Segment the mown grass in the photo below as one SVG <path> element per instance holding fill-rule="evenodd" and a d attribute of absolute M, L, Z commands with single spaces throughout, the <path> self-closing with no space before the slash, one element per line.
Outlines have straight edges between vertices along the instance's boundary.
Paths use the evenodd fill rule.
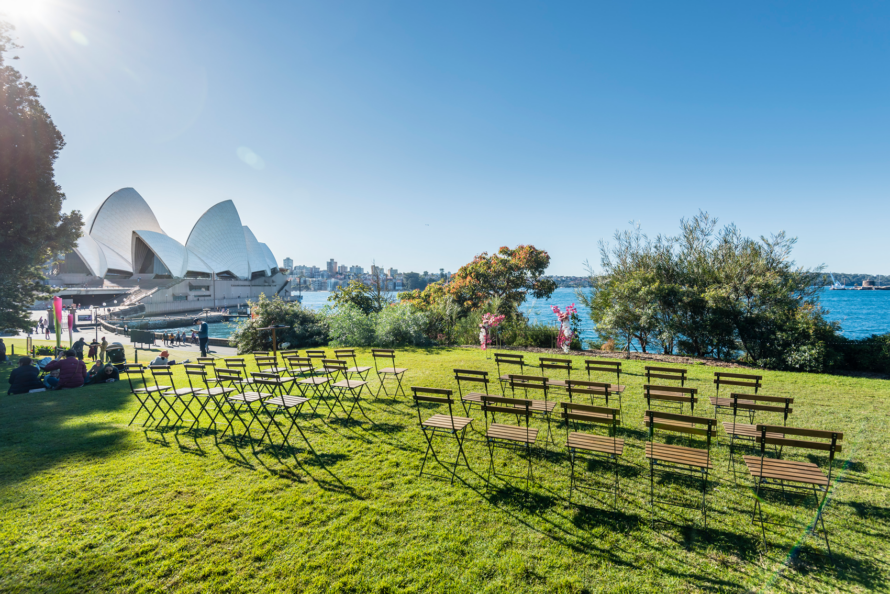
<path fill-rule="evenodd" d="M 426 444 L 418 426 L 416 409 L 403 397 L 365 401 L 369 420 L 349 423 L 307 415 L 302 424 L 316 455 L 291 434 L 298 451 L 277 453 L 266 444 L 236 443 L 213 434 L 126 426 L 138 406 L 125 383 L 0 399 L 0 590 L 11 592 L 181 591 L 186 592 L 615 592 L 725 591 L 856 592 L 888 590 L 890 518 L 887 417 L 890 386 L 886 380 L 764 371 L 765 394 L 795 396 L 791 425 L 840 430 L 846 435 L 833 475 L 838 478 L 825 513 L 836 563 L 831 563 L 819 538 L 802 538 L 815 513 L 812 504 L 795 506 L 773 496 L 766 499 L 767 512 L 790 527 L 768 526 L 769 551 L 762 550 L 759 527 L 751 523 L 752 488 L 742 465 L 730 472 L 725 439 L 715 448 L 707 530 L 702 528 L 698 512 L 677 508 L 657 508 L 655 529 L 650 526 L 648 466 L 644 458 L 642 362 L 625 362 L 625 423 L 619 432 L 628 444 L 621 462 L 621 497 L 615 510 L 607 493 L 577 495 L 567 504 L 569 465 L 564 450 L 565 429 L 553 425 L 556 441 L 533 456 L 536 481 L 526 494 L 524 480 L 486 480 L 489 453 L 481 441 L 467 444 L 472 469 L 460 468 L 456 482 L 417 475 Z M 398 364 L 409 368 L 406 385 L 453 388 L 453 367 L 495 370 L 492 354 L 468 349 L 399 350 Z M 691 366 L 691 384 L 707 396 L 713 393 L 713 367 Z M 498 471 L 521 474 L 524 460 L 508 452 L 495 452 Z M 694 488 L 667 482 L 658 485 L 660 496 L 692 497 Z M 587 479 L 605 484 L 609 469 L 593 462 L 582 469 Z M 824 463 L 825 458 L 786 451 L 787 455 Z M 444 440 L 440 449 L 449 460 L 457 450 Z M 475 429 L 485 428 L 479 409 L 473 412 Z M 371 364 L 369 353 L 360 350 L 360 363 Z"/>

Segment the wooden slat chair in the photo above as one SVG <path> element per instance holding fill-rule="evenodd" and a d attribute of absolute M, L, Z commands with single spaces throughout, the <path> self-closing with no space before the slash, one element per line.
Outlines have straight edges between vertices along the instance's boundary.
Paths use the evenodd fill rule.
<path fill-rule="evenodd" d="M 612 391 L 613 384 L 606 382 L 595 382 L 579 380 L 569 380 L 567 383 L 567 392 L 570 402 L 575 402 L 575 397 L 589 397 L 591 406 L 596 404 L 595 398 L 603 397 L 606 407 L 610 407 L 610 398 L 617 395 L 619 403 L 619 409 L 623 415 L 623 409 L 621 393 Z"/>
<path fill-rule="evenodd" d="M 246 361 L 242 358 L 224 358 L 225 369 L 238 371 L 241 375 L 241 381 L 244 386 L 251 386 L 251 382 L 248 367 Z"/>
<path fill-rule="evenodd" d="M 261 357 L 263 358 L 271 356 L 272 352 L 270 351 L 254 351 L 250 354 L 252 354 L 256 362 L 257 359 Z"/>
<path fill-rule="evenodd" d="M 372 367 L 370 366 L 358 366 L 355 349 L 334 349 L 334 355 L 336 359 L 352 360 L 352 367 L 350 367 L 345 371 L 349 375 L 358 375 L 360 380 L 365 381 Z"/>
<path fill-rule="evenodd" d="M 235 388 L 218 385 L 211 387 L 211 383 L 220 383 L 216 378 L 207 378 L 207 366 L 199 364 L 185 364 L 184 366 L 189 383 L 195 397 L 201 406 L 192 424 L 187 430 L 191 431 L 194 426 L 199 423 L 202 413 L 207 415 L 211 427 L 215 427 L 218 416 L 222 415 L 226 429 L 223 430 L 223 435 L 231 422 L 223 410 L 227 395 L 235 391 Z M 211 404 L 215 410 L 212 415 L 208 408 Z"/>
<path fill-rule="evenodd" d="M 501 366 L 508 368 L 518 366 L 520 369 L 520 375 L 524 373 L 524 356 L 520 354 L 506 353 L 495 353 L 494 357 L 498 372 L 500 386 L 502 395 L 506 396 L 505 388 L 509 385 L 510 381 L 508 373 L 502 371 Z"/>
<path fill-rule="evenodd" d="M 260 438 L 260 442 L 267 438 L 274 449 L 280 454 L 279 447 L 275 444 L 269 429 L 274 426 L 282 438 L 283 442 L 292 453 L 296 461 L 296 454 L 293 447 L 289 441 L 289 436 L 295 427 L 311 451 L 315 451 L 298 422 L 298 417 L 301 407 L 310 400 L 305 397 L 283 393 L 279 393 L 269 398 L 264 398 L 259 401 L 268 421 L 264 423 L 258 418 L 258 423 L 263 427 L 263 434 Z M 279 414 L 284 416 L 289 424 L 286 433 L 281 426 L 275 417 Z"/>
<path fill-rule="evenodd" d="M 526 476 L 526 490 L 528 490 L 529 483 L 533 478 L 532 472 L 531 449 L 537 438 L 539 429 L 530 427 L 529 422 L 532 413 L 531 409 L 532 401 L 527 399 L 509 398 L 494 396 L 483 396 L 481 408 L 485 416 L 486 426 L 486 441 L 490 455 L 489 474 L 487 480 L 490 481 L 492 475 L 513 478 L 523 478 L 506 475 L 498 475 L 494 468 L 494 448 L 498 447 L 509 449 L 525 450 L 528 462 L 528 472 Z M 525 420 L 525 425 L 509 425 L 496 423 L 495 414 L 499 413 L 517 416 L 517 421 Z M 489 425 L 488 416 L 491 412 L 492 420 Z"/>
<path fill-rule="evenodd" d="M 612 462 L 614 473 L 614 488 L 609 490 L 593 488 L 595 490 L 614 493 L 614 504 L 617 509 L 617 498 L 619 490 L 619 478 L 618 457 L 623 454 L 624 440 L 616 437 L 616 427 L 620 424 L 619 409 L 568 402 L 563 402 L 561 416 L 566 425 L 567 433 L 567 440 L 566 444 L 570 454 L 571 469 L 569 499 L 571 505 L 573 491 L 576 487 L 575 470 L 576 457 L 579 451 L 597 458 L 602 458 Z M 608 425 L 609 436 L 603 436 L 579 432 L 578 427 L 579 422 Z"/>
<path fill-rule="evenodd" d="M 199 357 L 196 359 L 196 363 L 204 366 L 205 370 L 206 378 L 209 383 L 216 383 L 215 376 L 216 362 L 217 364 L 218 359 L 211 357 Z"/>
<path fill-rule="evenodd" d="M 756 411 L 778 413 L 783 413 L 783 426 L 787 425 L 788 416 L 793 412 L 791 405 L 795 399 L 791 397 L 778 397 L 762 395 L 739 394 L 731 393 L 730 398 L 733 414 L 733 420 L 722 422 L 725 431 L 730 437 L 730 466 L 734 467 L 735 460 L 734 453 L 734 447 L 737 440 L 746 441 L 754 445 L 759 434 L 755 424 L 738 422 L 738 411 L 745 411 L 752 414 Z M 768 438 L 785 438 L 783 433 L 769 433 Z"/>
<path fill-rule="evenodd" d="M 305 351 L 306 357 L 310 358 L 314 364 L 320 366 L 320 361 L 328 357 L 327 353 L 321 349 L 311 349 Z"/>
<path fill-rule="evenodd" d="M 262 373 L 268 373 L 285 374 L 289 371 L 285 366 L 281 366 L 280 367 L 276 356 L 258 356 L 255 358 L 258 371 Z"/>
<path fill-rule="evenodd" d="M 194 413 L 191 409 L 191 405 L 194 400 L 194 390 L 190 387 L 177 387 L 174 378 L 174 373 L 170 366 L 164 366 L 157 365 L 148 367 L 155 381 L 156 387 L 160 387 L 161 380 L 170 386 L 167 390 L 154 392 L 165 402 L 166 410 L 163 417 L 170 421 L 169 413 L 176 416 L 176 424 L 182 423 L 184 414 L 193 415 L 185 420 L 194 420 Z M 182 411 L 177 411 L 176 403 L 182 404 Z"/>
<path fill-rule="evenodd" d="M 655 473 L 700 477 L 702 501 L 700 507 L 695 507 L 669 500 L 658 500 L 659 503 L 692 509 L 700 509 L 703 516 L 704 527 L 707 528 L 707 507 L 706 498 L 709 472 L 712 468 L 710 456 L 711 437 L 716 434 L 716 419 L 676 414 L 660 411 L 646 410 L 644 421 L 648 428 L 648 438 L 645 448 L 645 456 L 649 460 L 650 472 L 650 505 L 653 509 L 652 524 L 654 528 L 654 508 L 656 501 L 654 494 Z M 703 436 L 707 439 L 705 449 L 655 442 L 655 430 L 661 430 L 683 434 Z"/>
<path fill-rule="evenodd" d="M 698 401 L 696 388 L 690 388 L 674 386 L 664 386 L 645 384 L 643 387 L 645 397 L 647 401 L 647 409 L 655 410 L 659 404 L 663 410 L 665 409 L 683 414 L 686 403 L 690 406 L 689 414 L 694 414 L 695 405 Z"/>
<path fill-rule="evenodd" d="M 489 385 L 488 372 L 483 371 L 460 369 L 453 369 L 462 405 L 467 416 L 469 415 L 473 405 L 481 406 L 482 402 L 482 397 L 489 395 Z M 477 384 L 482 384 L 484 392 L 469 390 L 464 394 L 464 383 Z"/>
<path fill-rule="evenodd" d="M 535 415 L 539 415 L 545 417 L 547 421 L 547 433 L 548 439 L 552 440 L 551 424 L 552 414 L 556 406 L 556 402 L 548 399 L 548 395 L 550 387 L 546 377 L 539 376 L 517 375 L 509 375 L 510 381 L 511 396 L 515 399 L 516 389 L 523 390 L 523 395 L 527 397 L 529 389 L 534 392 L 539 390 L 544 399 L 530 399 L 530 412 Z"/>
<path fill-rule="evenodd" d="M 548 378 L 548 383 L 552 389 L 566 389 L 566 381 L 571 379 L 572 363 L 571 359 L 559 358 L 540 357 L 538 365 L 541 371 L 542 376 L 551 373 L 558 373 L 563 372 L 566 378 Z"/>
<path fill-rule="evenodd" d="M 372 349 L 372 355 L 374 360 L 375 370 L 380 382 L 375 398 L 378 397 L 381 388 L 388 397 L 389 395 L 385 385 L 385 379 L 392 379 L 396 381 L 396 385 L 393 396 L 397 396 L 400 390 L 403 396 L 407 396 L 402 386 L 402 381 L 403 377 L 408 370 L 407 368 L 400 368 L 395 366 L 395 350 L 391 349 Z M 390 362 L 390 366 L 386 367 L 381 367 L 379 363 L 384 361 Z"/>
<path fill-rule="evenodd" d="M 762 385 L 762 376 L 757 375 L 733 373 L 721 372 L 714 372 L 714 383 L 716 387 L 716 396 L 710 397 L 711 404 L 714 408 L 715 419 L 721 408 L 724 414 L 731 414 L 731 396 L 720 398 L 720 390 L 721 386 L 727 386 L 747 388 L 754 391 L 755 396 Z M 753 417 L 751 420 L 753 424 Z"/>
<path fill-rule="evenodd" d="M 252 384 L 256 387 L 256 391 L 260 393 L 266 392 L 271 396 L 278 396 L 289 393 L 290 389 L 295 382 L 295 378 L 275 372 L 261 371 L 252 373 Z"/>
<path fill-rule="evenodd" d="M 334 404 L 339 404 L 347 416 L 347 420 L 351 419 L 353 411 L 357 406 L 363 415 L 370 420 L 360 404 L 361 394 L 368 382 L 360 379 L 349 379 L 347 362 L 341 359 L 325 359 L 321 361 L 327 377 L 331 378 L 330 392 L 335 399 Z M 343 397 L 352 397 L 353 402 L 352 406 L 348 412 L 343 403 Z M 334 413 L 331 405 L 329 416 Z"/>
<path fill-rule="evenodd" d="M 295 349 L 288 350 L 279 350 L 277 355 L 281 356 L 283 361 L 290 357 L 294 357 L 299 356 L 299 351 Z"/>
<path fill-rule="evenodd" d="M 786 488 L 802 492 L 812 491 L 817 507 L 816 519 L 809 526 L 807 534 L 818 532 L 818 525 L 822 526 L 822 532 L 829 554 L 833 559 L 823 516 L 824 504 L 830 487 L 835 455 L 841 451 L 842 432 L 797 428 L 773 425 L 757 424 L 758 440 L 761 449 L 760 456 L 744 456 L 744 460 L 755 484 L 755 502 L 752 522 L 759 515 L 764 545 L 767 548 L 765 525 L 763 514 L 761 492 L 768 490 L 784 492 Z M 768 444 L 776 446 L 828 452 L 828 475 L 816 463 L 771 458 L 767 458 L 765 449 Z M 788 435 L 798 437 L 807 437 L 822 441 L 818 441 L 788 438 Z M 786 437 L 769 437 L 779 432 Z M 779 485 L 780 490 L 771 485 Z"/>
<path fill-rule="evenodd" d="M 685 386 L 685 382 L 687 378 L 687 370 L 682 368 L 661 367 L 651 366 L 646 366 L 645 368 L 646 384 L 651 383 L 651 379 L 659 379 L 673 381 L 679 381 L 681 386 Z"/>
<path fill-rule="evenodd" d="M 333 396 L 330 389 L 331 378 L 323 375 L 318 375 L 312 359 L 308 357 L 290 357 L 288 361 L 292 374 L 296 380 L 294 384 L 300 392 L 301 397 L 310 398 L 310 405 L 314 413 L 322 399 L 328 407 L 330 412 L 333 408 L 328 398 Z"/>
<path fill-rule="evenodd" d="M 463 417 L 454 417 L 453 412 L 453 390 L 418 387 L 412 387 L 413 398 L 416 405 L 420 427 L 428 444 L 424 456 L 419 475 L 422 476 L 428 456 L 431 452 L 437 462 L 444 467 L 447 466 L 440 460 L 433 446 L 433 438 L 438 437 L 452 437 L 458 442 L 458 452 L 451 470 L 451 483 L 452 485 L 462 456 L 467 467 L 470 467 L 463 448 L 466 430 L 472 422 L 473 418 Z M 448 405 L 448 414 L 435 414 L 424 421 L 421 412 L 421 403 Z"/>
<path fill-rule="evenodd" d="M 238 369 L 217 368 L 217 377 L 220 381 L 220 386 L 227 383 L 234 391 L 226 394 L 225 401 L 229 406 L 233 414 L 245 429 L 241 436 L 235 434 L 234 422 L 229 424 L 234 439 L 243 438 L 249 436 L 251 427 L 256 418 L 256 411 L 254 407 L 264 398 L 269 396 L 268 392 L 245 391 L 243 387 L 251 385 L 243 379 L 242 371 Z M 249 416 L 249 422 L 245 422 L 244 418 L 241 413 L 246 411 Z"/>
<path fill-rule="evenodd" d="M 617 380 L 610 387 L 611 392 L 621 394 L 625 390 L 626 386 L 621 384 L 620 380 L 621 372 L 621 361 L 609 361 L 586 359 L 585 364 L 588 377 L 588 381 L 593 381 L 592 373 L 603 374 L 615 374 Z"/>
<path fill-rule="evenodd" d="M 169 385 L 158 386 L 157 383 L 153 386 L 149 386 L 145 376 L 145 367 L 137 363 L 124 365 L 119 371 L 127 377 L 131 392 L 136 398 L 140 405 L 130 422 L 129 421 L 128 426 L 134 422 L 143 409 L 148 416 L 143 426 L 148 423 L 148 418 L 155 422 L 156 420 L 153 413 L 158 409 L 159 403 L 159 393 L 171 389 Z M 137 387 L 134 383 L 134 375 L 141 381 L 141 386 Z"/>

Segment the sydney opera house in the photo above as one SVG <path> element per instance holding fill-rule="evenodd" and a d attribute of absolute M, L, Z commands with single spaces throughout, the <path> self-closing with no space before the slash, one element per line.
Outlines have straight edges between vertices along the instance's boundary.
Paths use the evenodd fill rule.
<path fill-rule="evenodd" d="M 73 252 L 64 255 L 50 270 L 50 282 L 62 288 L 61 297 L 86 306 L 119 301 L 118 305 L 141 306 L 140 311 L 147 314 L 170 313 L 211 307 L 231 307 L 264 293 L 269 297 L 283 290 L 287 279 L 281 274 L 273 254 L 266 244 L 260 242 L 249 228 L 243 225 L 234 203 L 229 200 L 214 205 L 197 220 L 185 241 L 181 242 L 166 234 L 146 201 L 131 187 L 112 192 L 85 220 L 82 236 Z"/>

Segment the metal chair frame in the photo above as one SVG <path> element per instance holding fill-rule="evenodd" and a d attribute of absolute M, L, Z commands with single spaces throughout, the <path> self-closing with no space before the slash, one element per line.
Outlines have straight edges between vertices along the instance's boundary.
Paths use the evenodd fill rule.
<path fill-rule="evenodd" d="M 451 470 L 451 485 L 453 483 L 461 457 L 469 470 L 470 466 L 463 447 L 466 431 L 474 419 L 466 417 L 453 417 L 453 390 L 418 387 L 411 387 L 413 398 L 416 405 L 419 425 L 428 444 L 423 459 L 419 475 L 422 476 L 428 456 L 431 452 L 435 460 L 444 467 L 448 468 L 439 458 L 433 446 L 433 439 L 437 437 L 452 437 L 458 442 L 458 452 Z M 425 421 L 423 419 L 420 406 L 421 402 L 448 406 L 447 423 L 441 414 L 434 415 Z"/>
<path fill-rule="evenodd" d="M 207 376 L 205 366 L 200 364 L 185 364 L 184 366 L 189 383 L 195 397 L 201 405 L 200 409 L 188 431 L 198 424 L 202 413 L 206 413 L 210 420 L 210 425 L 215 427 L 217 417 L 221 414 L 226 423 L 223 435 L 231 423 L 231 421 L 222 409 L 227 395 L 235 390 L 235 388 L 226 388 L 219 385 L 215 387 L 210 386 L 210 380 Z M 211 416 L 206 406 L 212 402 L 217 411 Z M 193 378 L 200 378 L 203 389 L 200 384 L 196 386 L 193 382 Z M 215 377 L 214 382 L 219 384 Z"/>
<path fill-rule="evenodd" d="M 395 367 L 395 349 L 372 349 L 371 353 L 373 357 L 375 369 L 380 384 L 374 398 L 379 397 L 379 393 L 382 388 L 385 395 L 390 396 L 385 385 L 385 381 L 388 377 L 392 377 L 396 382 L 396 386 L 394 390 L 393 396 L 397 396 L 400 390 L 403 396 L 407 396 L 402 385 L 402 380 L 408 369 Z M 378 363 L 378 359 L 389 359 L 392 366 L 381 368 Z"/>
<path fill-rule="evenodd" d="M 370 420 L 360 403 L 361 394 L 368 382 L 361 380 L 354 380 L 349 378 L 346 360 L 338 359 L 323 359 L 322 363 L 325 372 L 331 380 L 329 387 L 330 394 L 334 397 L 335 401 L 330 407 L 329 418 L 333 413 L 335 404 L 339 404 L 347 416 L 347 420 L 351 420 L 354 409 L 358 407 L 364 417 Z M 341 399 L 348 394 L 353 400 L 352 406 L 348 412 Z M 343 378 L 336 382 L 338 376 Z"/>
<path fill-rule="evenodd" d="M 152 413 L 158 409 L 159 403 L 155 393 L 159 391 L 164 391 L 171 388 L 168 386 L 157 387 L 157 383 L 154 387 L 148 385 L 144 373 L 145 367 L 138 363 L 126 364 L 120 371 L 126 374 L 131 392 L 140 404 L 136 412 L 128 424 L 129 427 L 136 419 L 141 411 L 144 410 L 152 421 L 157 421 Z M 143 387 L 137 388 L 133 385 L 133 381 L 131 375 L 138 372 Z M 150 411 L 148 407 L 150 401 L 153 405 Z M 146 422 L 142 424 L 144 426 L 149 422 L 146 418 Z"/>
<path fill-rule="evenodd" d="M 486 423 L 486 443 L 489 449 L 490 461 L 487 482 L 494 476 L 504 478 L 524 478 L 519 476 L 509 475 L 498 475 L 494 468 L 494 448 L 500 448 L 510 450 L 525 450 L 528 462 L 528 472 L 525 478 L 527 491 L 533 478 L 531 455 L 531 447 L 537 439 L 538 429 L 530 427 L 529 420 L 532 414 L 531 408 L 532 400 L 495 396 L 483 396 L 481 408 L 484 414 Z M 497 433 L 504 429 L 512 430 L 514 426 L 500 425 L 495 422 L 495 413 L 516 415 L 518 423 L 521 417 L 525 419 L 525 440 L 519 441 Z M 492 416 L 492 421 L 489 425 L 488 416 L 490 412 Z M 522 428 L 521 421 L 517 427 Z"/>
<path fill-rule="evenodd" d="M 566 425 L 567 437 L 566 445 L 569 451 L 571 468 L 569 498 L 569 504 L 571 505 L 573 492 L 576 488 L 575 469 L 577 455 L 580 450 L 590 457 L 602 459 L 612 462 L 614 473 L 614 487 L 608 490 L 591 486 L 589 489 L 614 494 L 614 505 L 617 510 L 617 499 L 620 488 L 619 477 L 619 456 L 623 454 L 624 440 L 616 437 L 616 428 L 620 424 L 619 409 L 567 402 L 563 402 L 561 416 Z M 578 423 L 587 423 L 607 425 L 611 444 L 609 448 L 584 443 L 584 434 L 578 431 Z M 570 420 L 574 428 L 574 433 L 570 425 Z"/>
<path fill-rule="evenodd" d="M 595 398 L 604 397 L 605 407 L 610 407 L 610 398 L 614 395 L 618 397 L 619 403 L 619 412 L 623 415 L 623 409 L 621 393 L 611 391 L 612 384 L 605 382 L 597 382 L 577 380 L 568 380 L 566 389 L 570 404 L 574 402 L 574 396 L 586 395 L 590 397 L 590 401 L 591 405 L 596 405 Z"/>
<path fill-rule="evenodd" d="M 372 368 L 371 366 L 359 366 L 357 360 L 355 349 L 334 349 L 334 357 L 340 359 L 351 360 L 353 365 L 352 367 L 347 369 L 346 373 L 350 375 L 358 375 L 361 381 L 366 381 L 369 374 Z"/>
<path fill-rule="evenodd" d="M 454 378 L 457 384 L 460 400 L 466 415 L 469 416 L 473 405 L 481 406 L 482 402 L 481 397 L 489 395 L 489 385 L 488 372 L 484 371 L 461 369 L 454 369 Z M 463 392 L 463 382 L 476 383 L 481 383 L 484 387 L 484 393 L 470 391 L 465 395 Z"/>
<path fill-rule="evenodd" d="M 543 400 L 529 399 L 532 402 L 531 413 L 542 415 L 547 419 L 547 436 L 550 441 L 554 441 L 551 428 L 552 413 L 556 406 L 556 402 L 548 399 L 548 394 L 550 387 L 547 378 L 540 376 L 514 375 L 509 375 L 511 394 L 515 399 L 515 392 L 517 388 L 522 389 L 527 396 L 528 390 L 540 390 L 543 396 Z"/>
<path fill-rule="evenodd" d="M 502 373 L 501 369 L 501 365 L 510 366 L 514 366 L 518 365 L 520 368 L 520 375 L 524 374 L 524 368 L 526 365 L 524 362 L 524 356 L 520 354 L 508 353 L 495 353 L 495 363 L 497 367 L 498 379 L 503 397 L 506 396 L 505 388 L 509 385 L 509 374 Z"/>

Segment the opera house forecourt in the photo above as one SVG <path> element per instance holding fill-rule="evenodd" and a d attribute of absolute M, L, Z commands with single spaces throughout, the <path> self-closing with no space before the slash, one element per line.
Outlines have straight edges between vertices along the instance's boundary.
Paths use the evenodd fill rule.
<path fill-rule="evenodd" d="M 134 188 L 123 188 L 113 193 L 97 206 L 84 223 L 83 234 L 72 252 L 60 256 L 47 270 L 49 283 L 62 289 L 59 294 L 67 304 L 76 304 L 82 307 L 99 306 L 123 308 L 122 314 L 156 315 L 193 311 L 214 307 L 235 307 L 263 293 L 268 297 L 284 292 L 288 278 L 281 272 L 271 251 L 241 220 L 235 204 L 229 199 L 211 207 L 195 223 L 184 243 L 166 234 L 148 204 Z"/>

